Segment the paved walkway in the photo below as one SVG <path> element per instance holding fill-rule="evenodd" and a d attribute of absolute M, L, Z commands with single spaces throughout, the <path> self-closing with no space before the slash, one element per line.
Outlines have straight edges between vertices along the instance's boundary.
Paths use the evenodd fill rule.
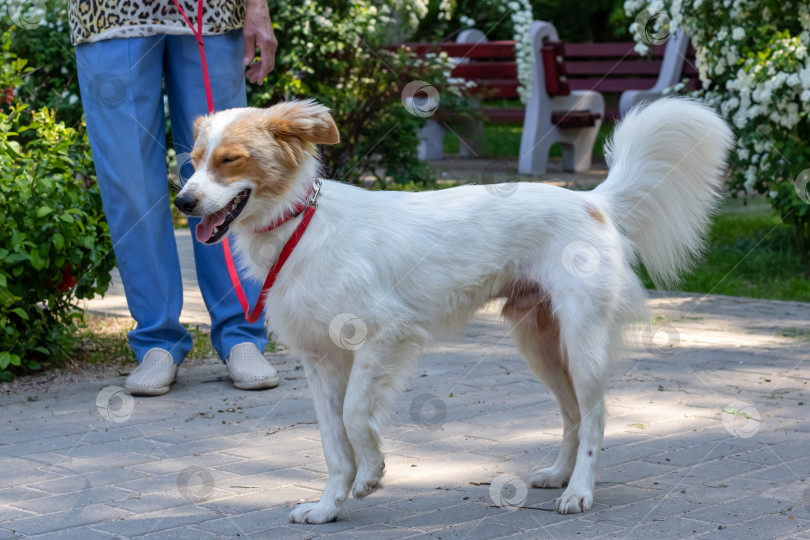
<path fill-rule="evenodd" d="M 586 514 L 563 516 L 550 511 L 561 490 L 526 489 L 531 470 L 552 463 L 561 439 L 561 418 L 551 394 L 528 371 L 494 310 L 483 310 L 463 334 L 442 344 L 423 359 L 421 370 L 401 398 L 383 440 L 387 458 L 386 488 L 361 501 L 349 500 L 339 522 L 320 526 L 288 524 L 287 515 L 296 502 L 316 500 L 327 476 L 310 397 L 298 362 L 282 353 L 272 358 L 282 377 L 281 387 L 265 392 L 242 392 L 231 387 L 221 363 L 211 360 L 183 370 L 171 393 L 157 398 L 132 398 L 110 386 L 121 385 L 123 377 L 60 386 L 43 395 L 16 394 L 0 398 L 0 539 L 11 538 L 283 538 L 617 538 L 810 538 L 810 304 L 677 295 L 650 299 L 655 326 L 643 336 L 626 361 L 615 366 L 608 396 L 608 420 L 593 509 Z M 206 322 L 191 288 L 193 273 L 183 256 L 187 295 L 185 321 Z M 89 304 L 96 311 L 119 312 L 123 300 L 114 286 L 106 299 Z M 187 231 L 179 231 L 180 251 L 188 254 Z"/>

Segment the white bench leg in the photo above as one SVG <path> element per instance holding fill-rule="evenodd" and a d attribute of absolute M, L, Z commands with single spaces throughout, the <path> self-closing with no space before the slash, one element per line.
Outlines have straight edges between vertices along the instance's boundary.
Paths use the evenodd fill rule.
<path fill-rule="evenodd" d="M 431 160 L 439 160 L 443 159 L 443 145 L 445 133 L 445 128 L 437 122 L 433 120 L 428 120 L 425 126 L 418 131 L 419 146 L 418 147 L 418 159 L 422 161 Z"/>
<path fill-rule="evenodd" d="M 468 158 L 479 159 L 483 157 L 485 152 L 485 145 L 484 128 L 482 122 L 469 119 L 464 119 L 454 123 L 452 127 L 460 139 L 459 146 L 459 153 L 462 158 Z"/>
<path fill-rule="evenodd" d="M 550 149 L 553 144 L 560 141 L 556 135 L 556 130 L 554 128 L 544 133 L 536 132 L 537 136 L 533 137 L 527 137 L 524 132 L 521 144 L 518 167 L 519 174 L 534 175 L 541 175 L 546 173 Z"/>
<path fill-rule="evenodd" d="M 599 131 L 601 120 L 599 120 L 594 127 L 590 128 L 574 130 L 565 130 L 563 138 L 563 170 L 567 172 L 586 172 L 590 170 L 592 162 L 593 147 Z"/>

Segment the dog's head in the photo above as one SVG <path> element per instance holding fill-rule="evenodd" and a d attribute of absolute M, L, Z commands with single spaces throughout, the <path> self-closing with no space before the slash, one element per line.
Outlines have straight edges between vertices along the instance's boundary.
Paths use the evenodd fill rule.
<path fill-rule="evenodd" d="M 232 109 L 198 118 L 194 126 L 195 141 L 191 156 L 195 172 L 175 199 L 175 205 L 183 214 L 203 218 L 195 231 L 200 242 L 211 244 L 221 241 L 231 224 L 281 200 L 296 180 L 298 171 L 306 160 L 315 159 L 317 144 L 335 144 L 339 142 L 339 133 L 328 108 L 313 101 L 282 102 L 267 109 L 250 108 Z"/>

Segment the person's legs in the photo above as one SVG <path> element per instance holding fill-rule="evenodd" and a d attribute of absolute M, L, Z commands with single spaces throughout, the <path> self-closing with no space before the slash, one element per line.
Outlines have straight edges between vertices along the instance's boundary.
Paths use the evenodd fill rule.
<path fill-rule="evenodd" d="M 214 347 L 222 359 L 226 359 L 235 345 L 252 342 L 261 352 L 265 349 L 267 339 L 263 318 L 251 325 L 247 322 L 230 280 L 221 245 L 209 246 L 197 242 L 193 231 L 200 219 L 191 218 L 189 224 L 192 234 L 198 282 L 212 320 L 211 340 Z M 193 36 L 167 36 L 167 57 L 165 78 L 168 96 L 173 140 L 180 165 L 184 160 L 182 155 L 190 152 L 193 146 L 193 122 L 199 116 L 207 114 L 207 104 L 197 43 Z M 205 50 L 215 110 L 219 111 L 231 108 L 246 106 L 245 78 L 242 60 L 244 48 L 241 30 L 237 30 L 221 35 L 204 37 Z M 251 302 L 258 298 L 260 284 L 250 281 L 242 281 L 245 292 Z"/>
<path fill-rule="evenodd" d="M 76 49 L 79 83 L 88 132 L 104 207 L 129 309 L 138 326 L 128 334 L 130 345 L 141 363 L 149 350 L 157 347 L 169 351 L 175 364 L 180 364 L 192 346 L 191 336 L 179 322 L 182 300 L 182 283 L 169 204 L 165 155 L 165 123 L 161 84 L 165 39 L 164 35 L 140 38 L 115 39 L 77 45 Z"/>

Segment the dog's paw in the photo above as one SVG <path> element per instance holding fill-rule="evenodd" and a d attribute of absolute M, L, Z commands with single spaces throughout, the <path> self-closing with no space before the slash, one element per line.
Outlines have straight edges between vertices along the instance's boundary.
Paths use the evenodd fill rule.
<path fill-rule="evenodd" d="M 352 489 L 355 498 L 360 499 L 365 497 L 377 490 L 382 488 L 383 486 L 380 478 L 376 477 L 368 478 L 361 478 L 359 473 L 353 484 Z"/>
<path fill-rule="evenodd" d="M 593 494 L 589 491 L 572 490 L 570 486 L 565 491 L 560 498 L 556 499 L 556 509 L 559 514 L 572 514 L 585 512 L 591 508 L 593 501 Z"/>
<path fill-rule="evenodd" d="M 381 482 L 384 472 L 385 463 L 381 461 L 378 465 L 368 468 L 361 466 L 356 475 L 352 486 L 352 490 L 355 498 L 360 499 L 365 497 L 377 490 L 383 487 Z"/>
<path fill-rule="evenodd" d="M 332 504 L 326 504 L 322 501 L 315 503 L 306 503 L 298 505 L 289 515 L 289 519 L 291 523 L 302 523 L 319 524 L 333 522 L 337 520 L 339 506 Z"/>
<path fill-rule="evenodd" d="M 567 484 L 570 478 L 570 472 L 555 468 L 556 467 L 549 467 L 547 468 L 539 469 L 534 472 L 531 478 L 530 483 L 531 487 L 538 488 L 559 488 Z"/>

